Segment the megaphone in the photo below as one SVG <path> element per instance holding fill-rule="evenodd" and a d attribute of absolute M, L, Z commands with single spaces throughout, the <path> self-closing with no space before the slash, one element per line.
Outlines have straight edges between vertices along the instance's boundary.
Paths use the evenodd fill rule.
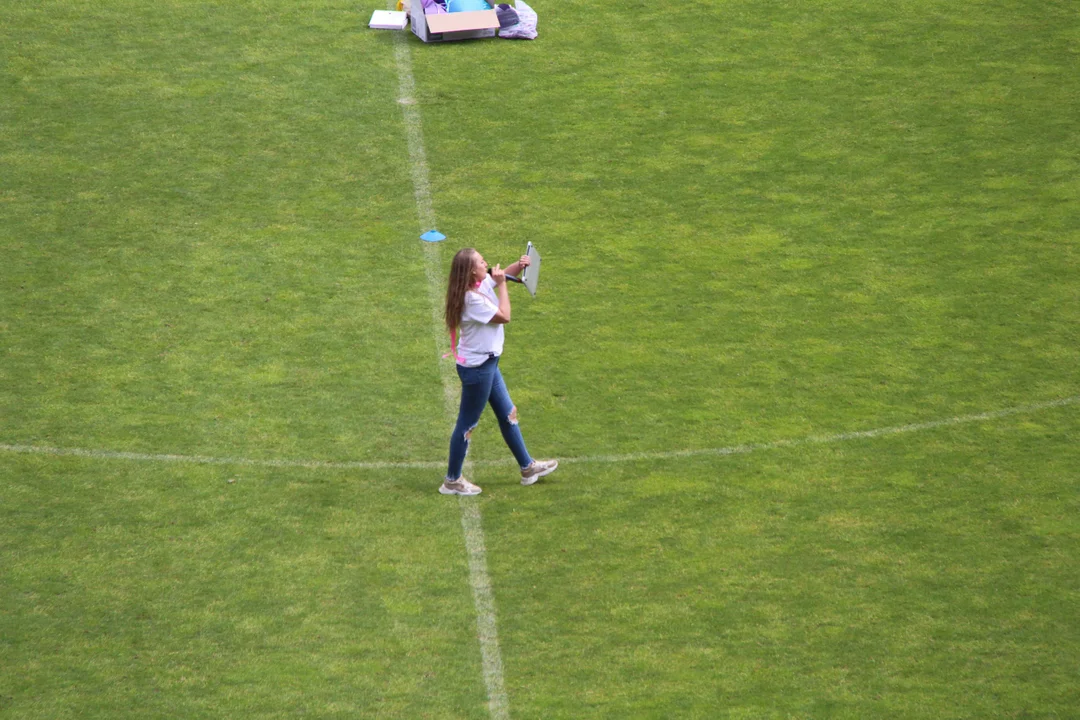
<path fill-rule="evenodd" d="M 512 275 L 506 274 L 505 277 L 507 280 L 518 283 L 524 283 L 524 281 Z M 492 268 L 489 267 L 486 272 L 490 275 L 492 272 Z"/>

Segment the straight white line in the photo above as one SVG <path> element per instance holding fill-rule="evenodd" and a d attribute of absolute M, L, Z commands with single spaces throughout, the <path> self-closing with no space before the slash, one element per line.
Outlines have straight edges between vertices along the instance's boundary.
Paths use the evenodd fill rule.
<path fill-rule="evenodd" d="M 955 416 L 946 419 L 859 431 L 779 440 L 771 442 L 714 448 L 570 457 L 560 457 L 560 463 L 612 463 L 648 461 L 704 456 L 724 456 L 818 444 L 826 444 L 918 432 L 943 427 L 989 421 L 1019 414 L 1031 413 L 1080 403 L 1080 395 L 982 413 Z M 103 460 L 119 460 L 284 468 L 340 470 L 370 470 L 445 469 L 446 461 L 360 461 L 270 460 L 173 454 L 154 454 L 15 444 L 0 444 L 0 452 L 57 456 L 72 456 Z M 474 466 L 498 466 L 514 464 L 512 460 L 470 461 Z"/>
<path fill-rule="evenodd" d="M 478 499 L 459 497 L 458 503 L 469 565 L 470 582 L 475 606 L 484 680 L 488 695 L 489 712 L 493 720 L 509 720 L 509 702 L 505 689 L 500 648 L 497 631 L 495 600 L 486 561 L 486 548 Z M 424 148 L 420 109 L 416 98 L 407 33 L 395 33 L 395 55 L 399 79 L 399 102 L 403 112 L 420 233 L 435 228 L 435 217 L 430 189 L 428 165 Z M 442 356 L 446 343 L 441 308 L 443 304 L 442 291 L 444 283 L 442 276 L 441 249 L 440 243 L 421 243 L 424 247 L 425 271 L 432 314 L 431 326 L 436 347 L 436 359 Z M 457 384 L 455 370 L 447 361 L 438 363 L 443 386 L 445 416 L 456 419 Z M 466 472 L 472 474 L 471 465 L 466 464 Z"/>
<path fill-rule="evenodd" d="M 172 454 L 159 454 L 67 448 L 14 444 L 0 444 L 0 451 L 13 453 L 58 456 L 69 456 L 108 460 L 127 460 L 131 461 L 261 467 L 346 470 L 426 469 L 441 468 L 445 463 L 426 461 L 349 461 L 287 460 L 261 459 Z"/>

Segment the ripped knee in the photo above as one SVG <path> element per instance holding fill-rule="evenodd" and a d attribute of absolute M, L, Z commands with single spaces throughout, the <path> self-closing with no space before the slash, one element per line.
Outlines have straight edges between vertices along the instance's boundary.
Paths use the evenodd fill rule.
<path fill-rule="evenodd" d="M 516 407 L 517 406 L 513 406 L 507 418 L 508 422 L 512 425 L 518 425 L 518 411 Z"/>

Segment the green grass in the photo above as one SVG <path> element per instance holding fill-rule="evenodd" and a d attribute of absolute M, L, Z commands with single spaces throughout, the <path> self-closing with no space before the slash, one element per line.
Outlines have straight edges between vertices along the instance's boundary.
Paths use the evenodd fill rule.
<path fill-rule="evenodd" d="M 5 564 L 3 598 L 4 710 L 14 717 L 103 717 L 318 716 L 466 717 L 484 701 L 480 682 L 454 683 L 455 669 L 479 666 L 471 599 L 461 578 L 468 573 L 461 550 L 460 523 L 437 498 L 383 475 L 306 477 L 248 469 L 230 484 L 219 469 L 100 466 L 99 460 L 5 459 Z M 372 486 L 358 494 L 357 482 Z M 417 523 L 429 531 L 418 537 Z"/>
<path fill-rule="evenodd" d="M 1058 438 L 1076 427 L 1067 412 L 1054 412 L 1037 422 L 1011 421 L 994 428 L 953 429 L 917 443 L 891 439 L 757 456 L 671 463 L 641 462 L 596 473 L 590 485 L 566 482 L 527 496 L 488 499 L 485 509 L 502 608 L 507 671 L 520 717 L 1036 717 L 1071 717 L 1078 697 L 1071 679 L 1079 633 L 1071 611 L 1075 603 L 1076 493 L 1059 485 L 1080 463 L 1076 449 L 1061 452 Z"/>
<path fill-rule="evenodd" d="M 644 453 L 634 462 L 569 462 L 540 486 L 520 489 L 490 416 L 478 429 L 473 449 L 511 718 L 858 718 L 1077 717 L 1080 417 L 1075 403 L 914 432 L 729 455 L 655 456 L 922 423 L 1069 398 L 1080 394 L 1080 22 L 1069 2 L 728 2 L 674 6 L 570 1 L 539 6 L 541 39 L 409 46 L 445 262 L 462 245 L 509 262 L 533 239 L 546 259 L 540 295 L 517 293 L 503 366 L 533 455 L 572 458 Z M 366 30 L 371 7 L 331 1 L 0 3 L 0 444 L 267 461 L 442 461 L 448 429 L 401 108 L 393 33 Z M 0 717 L 489 717 L 458 505 L 436 494 L 439 470 L 301 468 L 0 453 Z"/>

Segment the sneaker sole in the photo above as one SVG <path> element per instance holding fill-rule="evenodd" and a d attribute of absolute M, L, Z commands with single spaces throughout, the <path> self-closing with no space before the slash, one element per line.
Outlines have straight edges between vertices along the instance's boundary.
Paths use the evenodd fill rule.
<path fill-rule="evenodd" d="M 480 494 L 483 490 L 477 490 L 476 492 L 462 491 L 458 491 L 450 489 L 445 488 L 445 486 L 439 486 L 439 494 L 449 495 L 470 496 L 474 496 Z"/>
<path fill-rule="evenodd" d="M 528 478 L 522 478 L 521 483 L 522 485 L 527 486 L 534 484 L 541 478 L 556 470 L 558 466 L 558 462 L 556 462 L 554 466 Z"/>

